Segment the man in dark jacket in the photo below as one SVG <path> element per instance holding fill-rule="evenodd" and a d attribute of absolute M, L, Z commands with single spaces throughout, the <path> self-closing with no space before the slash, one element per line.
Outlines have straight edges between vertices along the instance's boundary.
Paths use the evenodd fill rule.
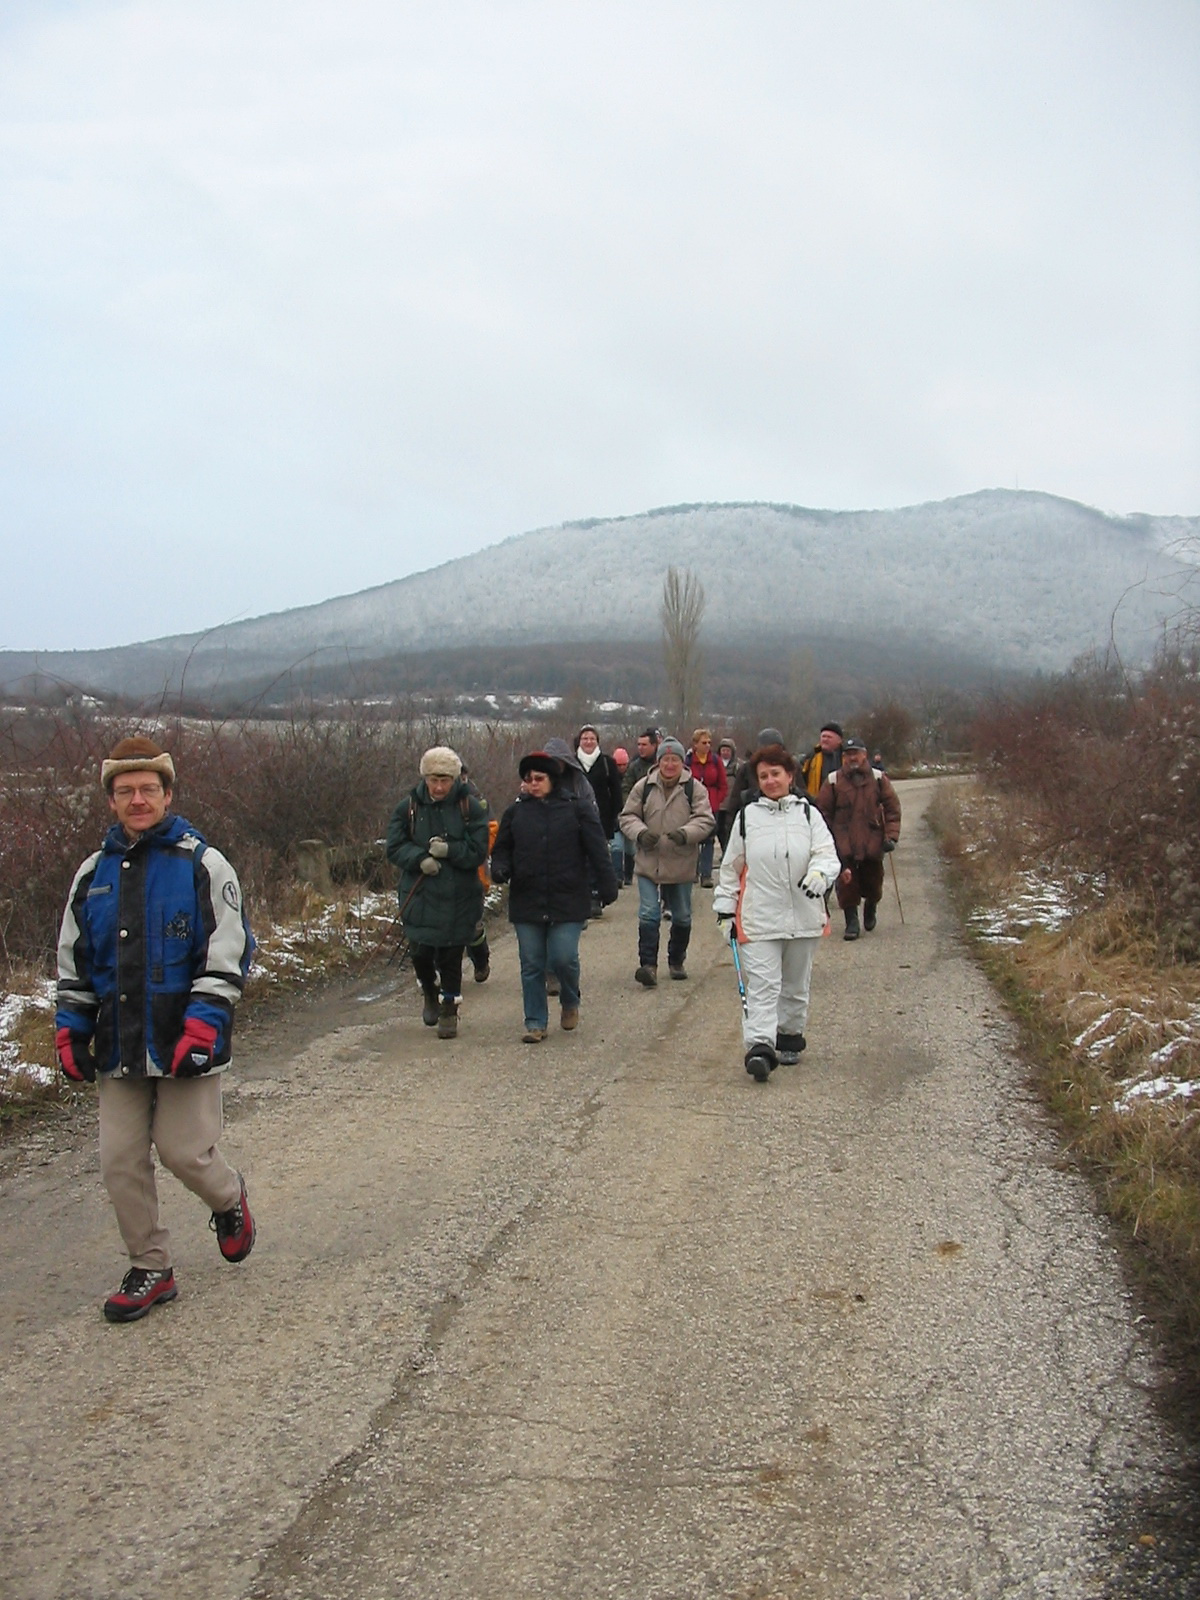
<path fill-rule="evenodd" d="M 841 725 L 832 721 L 824 724 L 819 731 L 818 743 L 801 765 L 800 769 L 805 790 L 813 799 L 819 794 L 822 783 L 840 767 L 844 735 Z"/>
<path fill-rule="evenodd" d="M 563 764 L 545 751 L 534 751 L 521 759 L 519 770 L 524 792 L 504 811 L 491 857 L 491 876 L 495 883 L 509 883 L 508 914 L 517 935 L 524 1007 L 524 1042 L 539 1043 L 546 1038 L 548 1026 L 547 969 L 559 980 L 562 1029 L 573 1031 L 579 1024 L 580 990 L 579 938 L 591 907 L 590 879 L 598 884 L 598 896 L 605 905 L 617 899 L 617 888 L 608 842 L 592 809 L 562 787 Z"/>
<path fill-rule="evenodd" d="M 622 782 L 623 801 L 627 798 L 635 783 L 646 776 L 657 764 L 660 739 L 659 731 L 653 727 L 649 727 L 636 737 L 636 754 L 630 761 L 626 769 Z"/>
<path fill-rule="evenodd" d="M 858 907 L 861 898 L 864 907 L 862 927 L 873 932 L 883 888 L 883 857 L 894 849 L 901 833 L 901 806 L 888 776 L 871 768 L 864 742 L 851 737 L 843 742 L 840 768 L 827 776 L 817 797 L 817 805 L 833 835 L 842 868 L 836 887 L 838 903 L 845 913 L 844 940 L 856 940 L 860 934 Z"/>
<path fill-rule="evenodd" d="M 423 991 L 423 1022 L 436 1028 L 439 1039 L 456 1038 L 461 1001 L 463 948 L 474 938 L 483 914 L 483 886 L 477 871 L 487 857 L 487 807 L 462 777 L 462 761 L 450 747 L 440 746 L 425 751 L 420 764 L 421 780 L 394 811 L 386 834 L 387 859 L 401 869 L 399 895 L 415 973 Z"/>
<path fill-rule="evenodd" d="M 104 1302 L 108 1321 L 130 1322 L 177 1296 L 168 1232 L 159 1219 L 153 1154 L 211 1209 L 219 1249 L 227 1262 L 241 1262 L 250 1252 L 256 1236 L 244 1182 L 216 1147 L 222 1126 L 221 1075 L 230 1062 L 234 1005 L 240 996 L 255 945 L 245 918 L 238 879 L 231 865 L 182 818 L 170 815 L 175 772 L 172 757 L 146 738 L 120 740 L 100 769 L 114 821 L 100 850 L 87 858 L 75 876 L 60 931 L 56 1049 L 63 1072 L 73 1083 L 98 1082 L 101 1170 L 131 1264 L 119 1289 Z"/>

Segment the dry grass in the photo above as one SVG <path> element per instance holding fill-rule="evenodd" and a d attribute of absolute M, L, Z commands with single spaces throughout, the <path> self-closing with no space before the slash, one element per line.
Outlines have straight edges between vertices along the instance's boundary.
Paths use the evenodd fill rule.
<path fill-rule="evenodd" d="M 1138 899 L 1090 881 L 1074 882 L 1062 868 L 1052 925 L 1026 925 L 1019 906 L 1033 872 L 1053 882 L 1055 864 L 1018 794 L 990 795 L 977 784 L 943 785 L 929 817 L 954 868 L 981 960 L 1010 1000 L 1036 1048 L 1038 1084 L 1076 1154 L 1083 1159 L 1112 1218 L 1130 1247 L 1132 1259 L 1182 1373 L 1200 1373 L 1200 1093 L 1189 1097 L 1186 1085 L 1200 1081 L 1200 970 L 1195 963 L 1170 962 Z M 1200 1409 L 1200 1384 L 1193 1375 L 1186 1403 Z M 1158 1081 L 1174 1092 L 1139 1093 Z"/>

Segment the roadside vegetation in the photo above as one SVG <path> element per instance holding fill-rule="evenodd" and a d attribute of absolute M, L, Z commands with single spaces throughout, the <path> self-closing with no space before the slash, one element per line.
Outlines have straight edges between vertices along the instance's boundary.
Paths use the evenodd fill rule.
<path fill-rule="evenodd" d="M 1194 657 L 1175 653 L 1133 683 L 1118 670 L 1091 665 L 982 712 L 971 731 L 978 777 L 944 785 L 930 812 L 964 900 L 968 927 L 985 967 L 1007 996 L 1034 1041 L 1041 1092 L 1092 1176 L 1154 1306 L 1179 1373 L 1179 1396 L 1195 1418 L 1200 1412 L 1200 677 Z"/>

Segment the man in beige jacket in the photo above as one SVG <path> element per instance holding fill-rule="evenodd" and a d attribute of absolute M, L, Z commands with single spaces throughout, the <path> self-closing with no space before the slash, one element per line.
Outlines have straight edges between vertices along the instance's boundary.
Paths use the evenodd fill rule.
<path fill-rule="evenodd" d="M 631 789 L 619 819 L 621 831 L 636 847 L 634 870 L 639 892 L 637 981 L 648 988 L 656 986 L 661 921 L 664 900 L 672 918 L 668 947 L 668 968 L 672 979 L 686 979 L 684 963 L 691 933 L 691 895 L 700 844 L 715 831 L 715 823 L 705 784 L 684 774 L 685 751 L 680 741 L 669 737 L 659 744 L 657 765 Z"/>

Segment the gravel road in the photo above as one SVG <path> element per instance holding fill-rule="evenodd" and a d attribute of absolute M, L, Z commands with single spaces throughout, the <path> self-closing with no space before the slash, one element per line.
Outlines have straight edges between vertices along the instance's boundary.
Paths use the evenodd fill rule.
<path fill-rule="evenodd" d="M 248 1035 L 229 1081 L 225 1150 L 245 1170 L 260 1226 L 256 1252 L 239 1268 L 222 1263 L 199 1204 L 164 1177 L 181 1297 L 136 1325 L 107 1326 L 98 1306 L 122 1274 L 118 1240 L 97 1172 L 94 1121 L 40 1132 L 0 1151 L 5 1489 L 0 1525 L 0 1593 L 24 1599 L 382 1600 L 386 1597 L 733 1597 L 737 1600 L 916 1600 L 1200 1595 L 1187 1451 L 1152 1405 L 1155 1359 L 1101 1219 L 1028 1094 L 1012 1025 L 961 947 L 922 813 L 931 785 L 907 783 L 899 868 L 907 926 L 889 888 L 877 932 L 853 944 L 826 938 L 817 953 L 808 1053 L 760 1087 L 743 1072 L 733 967 L 699 889 L 689 982 L 635 986 L 635 901 L 630 893 L 585 935 L 582 1027 L 524 1046 L 514 939 L 502 933 L 488 985 L 469 988 L 458 1041 L 440 1044 L 421 1024 L 412 980 L 378 968 L 351 992 L 305 1006 Z"/>

